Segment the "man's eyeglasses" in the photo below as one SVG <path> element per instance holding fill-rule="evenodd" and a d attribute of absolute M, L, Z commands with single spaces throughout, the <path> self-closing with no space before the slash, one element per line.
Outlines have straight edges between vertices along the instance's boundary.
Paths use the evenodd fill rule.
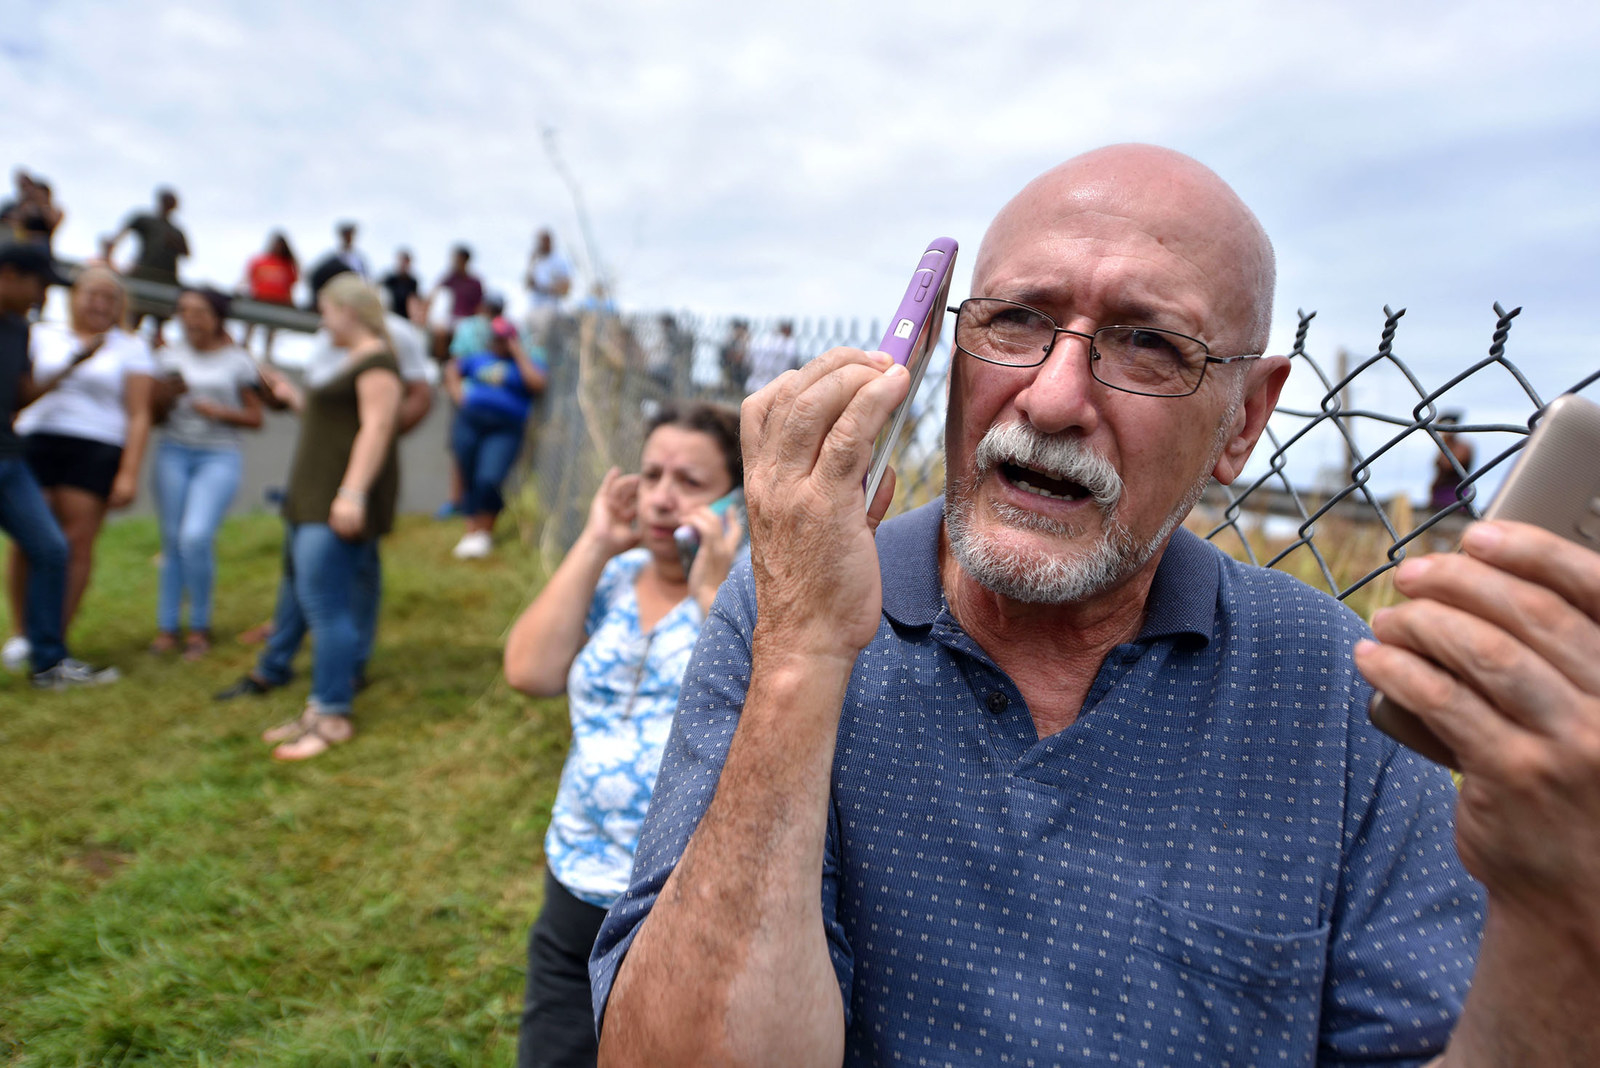
<path fill-rule="evenodd" d="M 1209 364 L 1227 364 L 1261 357 L 1258 353 L 1216 358 L 1199 339 L 1157 328 L 1119 325 L 1102 326 L 1091 334 L 1061 328 L 1049 315 L 1021 304 L 998 298 L 971 298 L 948 310 L 956 314 L 955 345 L 961 351 L 980 360 L 1001 366 L 1028 367 L 1040 365 L 1048 358 L 1060 333 L 1089 339 L 1089 366 L 1094 379 L 1113 389 L 1146 396 L 1183 397 L 1198 391 Z"/>

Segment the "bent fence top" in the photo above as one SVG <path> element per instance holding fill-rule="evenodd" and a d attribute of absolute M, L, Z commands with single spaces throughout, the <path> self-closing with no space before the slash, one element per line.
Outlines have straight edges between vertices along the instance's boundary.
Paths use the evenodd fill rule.
<path fill-rule="evenodd" d="M 1301 312 L 1291 357 L 1296 396 L 1314 395 L 1310 406 L 1280 403 L 1245 475 L 1228 488 L 1212 483 L 1189 522 L 1191 528 L 1250 561 L 1286 569 L 1344 600 L 1364 590 L 1380 599 L 1389 595 L 1383 577 L 1417 544 L 1429 551 L 1448 546 L 1486 501 L 1478 489 L 1487 477 L 1501 478 L 1548 403 L 1506 354 L 1507 337 L 1520 310 L 1496 306 L 1484 354 L 1441 383 L 1425 383 L 1393 350 L 1403 312 L 1386 309 L 1377 350 L 1360 360 L 1341 355 L 1332 371 L 1310 355 L 1306 343 L 1316 313 Z M 586 316 L 565 325 L 551 338 L 552 385 L 532 472 L 543 511 L 540 546 L 552 561 L 576 538 L 598 480 L 608 467 L 636 463 L 648 414 L 669 397 L 739 401 L 744 365 L 729 348 L 776 342 L 771 330 L 738 330 L 738 322 L 657 315 L 619 318 Z M 896 511 L 922 503 L 944 492 L 942 437 L 948 350 L 929 372 L 897 450 Z M 877 324 L 816 321 L 798 323 L 793 348 L 803 359 L 836 345 L 876 346 Z M 1464 383 L 1484 373 L 1504 374 L 1508 384 L 1497 391 L 1497 412 L 1515 411 L 1516 419 L 1476 423 L 1449 409 Z M 1354 405 L 1355 386 L 1370 384 L 1383 403 Z M 1592 371 L 1565 390 L 1583 392 L 1600 380 L 1600 358 Z M 1338 458 L 1331 470 L 1295 460 L 1331 452 Z M 1407 469 L 1409 487 L 1397 491 L 1392 484 L 1396 464 Z"/>

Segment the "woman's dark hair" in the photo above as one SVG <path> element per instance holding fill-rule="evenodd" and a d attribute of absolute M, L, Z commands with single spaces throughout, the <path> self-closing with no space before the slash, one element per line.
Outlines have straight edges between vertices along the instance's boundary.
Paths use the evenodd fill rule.
<path fill-rule="evenodd" d="M 268 253 L 283 259 L 293 266 L 298 263 L 286 235 L 281 231 L 277 231 L 270 235 Z"/>
<path fill-rule="evenodd" d="M 664 426 L 699 432 L 711 437 L 721 451 L 734 489 L 741 488 L 743 481 L 743 466 L 739 430 L 739 412 L 726 406 L 702 402 L 680 404 L 669 401 L 647 422 L 645 439 Z"/>
<path fill-rule="evenodd" d="M 193 294 L 202 298 L 212 310 L 217 320 L 217 329 L 219 334 L 223 333 L 225 321 L 231 306 L 231 300 L 227 295 L 216 289 L 209 286 L 185 286 L 180 291 L 179 297 L 186 294 Z"/>

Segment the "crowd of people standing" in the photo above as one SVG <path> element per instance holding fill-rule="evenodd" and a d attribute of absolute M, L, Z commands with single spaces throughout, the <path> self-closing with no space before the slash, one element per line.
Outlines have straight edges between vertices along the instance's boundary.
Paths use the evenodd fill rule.
<path fill-rule="evenodd" d="M 257 667 L 218 698 L 265 692 L 288 681 L 288 664 L 309 632 L 317 666 L 305 715 L 264 735 L 284 760 L 312 754 L 347 738 L 350 697 L 363 683 L 375 631 L 381 578 L 376 545 L 393 521 L 398 481 L 396 440 L 428 415 L 438 380 L 452 403 L 452 512 L 466 516 L 457 558 L 487 556 L 503 492 L 549 372 L 541 342 L 571 285 L 572 270 L 546 230 L 537 233 L 525 281 L 539 314 L 519 328 L 473 270 L 471 248 L 455 247 L 450 268 L 430 290 L 417 278 L 409 250 L 399 250 L 392 269 L 375 279 L 351 221 L 336 224 L 337 246 L 305 267 L 283 231 L 272 232 L 231 293 L 180 277 L 191 250 L 174 189 L 157 189 L 151 209 L 134 211 L 70 279 L 55 258 L 51 241 L 64 216 L 43 179 L 18 168 L 16 197 L 0 206 L 0 318 L 0 484 L 0 526 L 10 538 L 6 575 L 10 626 L 0 658 L 43 690 L 115 682 L 121 674 L 67 656 L 65 640 L 91 578 L 96 538 L 108 513 L 134 502 L 147 471 L 161 534 L 160 576 L 150 653 L 199 660 L 211 651 L 217 532 L 240 486 L 249 432 L 262 426 L 268 409 L 298 412 L 300 432 L 284 493 L 284 581 Z M 309 302 L 322 318 L 298 382 L 273 360 L 274 330 L 229 323 L 235 299 L 288 306 Z M 69 287 L 64 323 L 40 319 L 47 286 Z M 176 301 L 131 281 L 176 286 Z M 131 234 L 138 246 L 124 263 L 118 249 Z"/>

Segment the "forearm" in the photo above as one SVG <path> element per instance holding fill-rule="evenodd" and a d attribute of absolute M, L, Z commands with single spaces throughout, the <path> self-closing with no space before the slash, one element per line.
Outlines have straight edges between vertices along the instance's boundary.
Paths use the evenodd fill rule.
<path fill-rule="evenodd" d="M 382 467 L 390 442 L 394 435 L 394 414 L 363 420 L 353 443 L 349 460 L 339 487 L 365 495 Z"/>
<path fill-rule="evenodd" d="M 119 465 L 119 475 L 129 475 L 136 477 L 141 468 L 149 437 L 152 419 L 148 405 L 144 404 L 128 414 L 126 437 Z"/>
<path fill-rule="evenodd" d="M 759 637 L 748 695 L 713 800 L 623 961 L 607 1008 L 601 1040 L 602 1062 L 608 1065 L 679 1064 L 840 1064 L 844 1047 L 844 1016 L 838 980 L 830 958 L 821 909 L 822 880 L 834 743 L 851 664 L 844 661 L 763 656 Z"/>
<path fill-rule="evenodd" d="M 231 407 L 219 407 L 210 413 L 210 417 L 215 421 L 226 425 L 248 429 L 258 428 L 262 425 L 263 417 L 259 408 Z"/>
<path fill-rule="evenodd" d="M 584 623 L 598 583 L 611 554 L 592 538 L 580 536 L 532 603 L 513 624 L 503 655 L 503 669 L 508 683 L 515 689 L 533 696 L 555 696 L 565 691 L 567 672 L 586 639 Z"/>
<path fill-rule="evenodd" d="M 415 382 L 407 381 L 404 386 L 404 391 L 399 419 L 399 434 L 406 435 L 425 418 L 431 409 L 432 399 L 432 391 L 426 382 Z"/>
<path fill-rule="evenodd" d="M 1557 930 L 1542 916 L 1520 916 L 1491 902 L 1472 987 L 1443 1063 L 1450 1068 L 1488 1068 L 1507 1065 L 1536 1065 L 1540 1068 L 1575 1068 L 1600 1064 L 1600 930 Z"/>

